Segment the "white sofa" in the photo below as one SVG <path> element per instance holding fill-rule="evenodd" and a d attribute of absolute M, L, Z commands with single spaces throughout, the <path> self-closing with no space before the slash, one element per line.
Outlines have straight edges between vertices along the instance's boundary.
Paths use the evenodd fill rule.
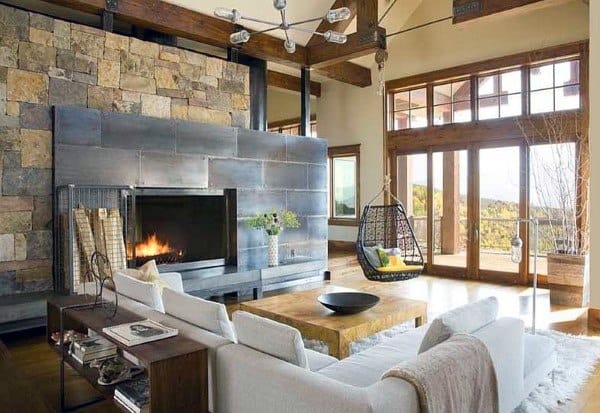
<path fill-rule="evenodd" d="M 288 413 L 325 412 L 339 413 L 420 412 L 417 395 L 412 385 L 395 377 L 381 380 L 383 373 L 403 361 L 416 356 L 422 341 L 431 324 L 424 325 L 341 361 L 307 350 L 308 368 L 303 368 L 245 345 L 236 343 L 174 317 L 152 309 L 146 305 L 120 294 L 119 301 L 121 307 L 180 330 L 180 334 L 206 345 L 209 349 L 209 403 L 211 411 L 221 413 L 284 412 Z M 523 321 L 511 318 L 500 318 L 471 333 L 486 344 L 497 374 L 500 412 L 511 412 L 551 372 L 556 363 L 555 343 L 550 339 L 525 333 Z M 107 291 L 104 298 L 114 299 L 114 293 Z"/>

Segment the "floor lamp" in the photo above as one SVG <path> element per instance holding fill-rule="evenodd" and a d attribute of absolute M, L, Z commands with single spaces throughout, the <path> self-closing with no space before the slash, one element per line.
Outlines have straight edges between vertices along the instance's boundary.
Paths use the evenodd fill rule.
<path fill-rule="evenodd" d="M 536 335 L 536 306 L 537 284 L 538 273 L 537 269 L 538 253 L 539 220 L 536 218 L 517 218 L 515 221 L 515 234 L 511 240 L 511 261 L 515 263 L 520 263 L 522 259 L 523 242 L 519 236 L 521 223 L 530 223 L 534 225 L 534 243 L 533 247 L 534 251 L 533 286 L 533 302 L 532 330 L 532 334 Z"/>

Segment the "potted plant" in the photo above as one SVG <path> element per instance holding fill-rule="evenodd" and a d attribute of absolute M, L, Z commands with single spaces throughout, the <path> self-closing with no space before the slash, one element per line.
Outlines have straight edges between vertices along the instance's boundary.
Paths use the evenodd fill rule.
<path fill-rule="evenodd" d="M 300 228 L 300 223 L 295 213 L 291 211 L 285 210 L 279 212 L 272 210 L 271 212 L 257 215 L 247 221 L 247 225 L 252 228 L 264 230 L 268 236 L 268 266 L 278 266 L 279 262 L 278 239 L 279 234 L 286 228 Z"/>
<path fill-rule="evenodd" d="M 532 194 L 536 202 L 530 209 L 530 215 L 539 219 L 540 223 L 539 251 L 547 255 L 547 272 L 551 303 L 561 305 L 586 306 L 589 298 L 589 262 L 588 258 L 589 240 L 588 198 L 589 142 L 583 126 L 584 122 L 581 114 L 556 112 L 540 116 L 530 117 L 519 123 L 528 144 L 547 143 L 546 147 L 532 152 L 531 182 Z M 536 152 L 541 155 L 536 160 Z"/>

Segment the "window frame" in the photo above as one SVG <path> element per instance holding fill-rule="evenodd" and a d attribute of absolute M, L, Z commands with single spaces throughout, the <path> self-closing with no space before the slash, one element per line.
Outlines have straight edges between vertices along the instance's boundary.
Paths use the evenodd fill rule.
<path fill-rule="evenodd" d="M 275 121 L 268 124 L 267 130 L 268 132 L 291 135 L 300 136 L 300 128 L 301 118 L 293 118 L 279 121 Z M 317 119 L 315 114 L 312 114 L 310 120 L 310 134 L 306 137 L 318 137 L 317 130 Z M 291 133 L 292 129 L 296 129 L 297 127 L 298 133 Z"/>
<path fill-rule="evenodd" d="M 537 62 L 529 66 L 529 70 L 527 72 L 528 77 L 527 81 L 528 85 L 527 91 L 528 109 L 528 115 L 541 115 L 576 110 L 581 110 L 583 101 L 582 96 L 582 84 L 581 80 L 582 60 L 581 56 L 572 56 L 570 57 L 561 58 L 550 61 Z M 556 110 L 556 93 L 557 89 L 562 89 L 573 86 L 577 86 L 579 94 L 579 108 L 563 109 Z M 578 64 L 578 82 L 565 84 L 558 86 L 556 84 L 556 72 L 555 65 L 563 63 L 569 63 L 577 60 Z M 532 89 L 531 84 L 531 69 L 539 68 L 545 66 L 552 66 L 552 86 L 536 89 Z M 532 113 L 531 110 L 532 93 L 543 91 L 552 91 L 552 104 L 553 110 L 549 111 Z"/>
<path fill-rule="evenodd" d="M 398 131 L 424 128 L 432 126 L 429 114 L 429 111 L 432 104 L 430 101 L 429 90 L 428 85 L 424 84 L 425 85 L 417 85 L 393 91 L 387 94 L 389 95 L 388 131 Z M 425 108 L 426 116 L 426 125 L 422 126 L 414 127 L 411 124 L 411 112 L 414 110 L 420 110 Z M 425 93 L 425 106 L 410 107 L 412 98 L 412 92 L 423 89 Z M 395 118 L 395 113 L 408 112 L 408 128 L 396 129 L 394 128 Z M 395 94 L 408 93 L 408 109 L 400 110 L 395 110 Z"/>
<path fill-rule="evenodd" d="M 474 121 L 473 114 L 473 84 L 471 80 L 471 75 L 465 76 L 432 83 L 431 87 L 432 91 L 431 113 L 430 126 L 441 126 L 455 124 L 469 123 Z M 469 102 L 469 109 L 471 112 L 471 120 L 464 122 L 456 122 L 454 116 L 454 110 L 455 104 L 465 103 Z M 453 84 L 465 81 L 469 84 L 469 99 L 453 101 Z M 445 104 L 435 104 L 435 87 L 450 85 L 451 91 L 450 102 Z M 451 122 L 440 124 L 435 124 L 435 111 L 436 107 L 444 106 L 446 105 L 450 105 L 451 111 Z"/>
<path fill-rule="evenodd" d="M 329 181 L 328 198 L 329 198 L 328 225 L 343 226 L 358 226 L 360 221 L 361 212 L 360 191 L 360 144 L 337 146 L 328 148 L 328 177 Z M 355 189 L 356 193 L 355 200 L 355 206 L 356 216 L 353 218 L 346 218 L 334 217 L 335 204 L 334 187 L 334 175 L 333 160 L 337 158 L 343 158 L 346 157 L 356 157 L 355 180 Z"/>
<path fill-rule="evenodd" d="M 518 67 L 504 68 L 487 72 L 476 74 L 476 89 L 477 94 L 475 98 L 477 109 L 477 114 L 476 121 L 486 121 L 518 117 L 525 115 L 525 109 L 523 105 L 523 95 L 528 92 L 523 90 L 523 78 L 529 74 L 524 73 L 525 65 Z M 521 83 L 519 92 L 502 93 L 502 75 L 510 72 L 519 72 Z M 521 110 L 519 114 L 507 116 L 502 116 L 502 98 L 507 98 L 511 96 L 519 96 Z M 499 112 L 497 117 L 481 119 L 480 114 L 480 100 L 492 99 L 495 98 L 498 100 L 497 108 Z M 484 78 L 496 75 L 497 89 L 497 94 L 483 97 L 479 97 L 479 85 L 480 79 Z"/>

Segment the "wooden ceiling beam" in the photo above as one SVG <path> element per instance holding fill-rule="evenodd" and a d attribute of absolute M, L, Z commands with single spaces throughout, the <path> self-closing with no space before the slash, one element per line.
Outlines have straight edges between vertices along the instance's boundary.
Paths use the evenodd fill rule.
<path fill-rule="evenodd" d="M 271 70 L 268 70 L 267 75 L 267 81 L 268 85 L 297 92 L 301 92 L 301 79 L 295 76 Z M 317 97 L 321 97 L 321 83 L 314 81 L 310 81 L 310 94 Z"/>
<path fill-rule="evenodd" d="M 357 33 L 369 33 L 376 30 L 378 26 L 378 0 L 357 0 Z"/>
<path fill-rule="evenodd" d="M 513 9 L 542 1 L 543 0 L 453 0 L 453 24 L 460 23 Z"/>
<path fill-rule="evenodd" d="M 370 69 L 351 62 L 341 62 L 329 66 L 314 68 L 313 70 L 317 73 L 322 75 L 342 82 L 351 84 L 360 87 L 369 87 L 372 83 L 372 77 Z"/>
<path fill-rule="evenodd" d="M 378 50 L 385 47 L 385 28 L 378 28 L 377 30 L 367 33 L 354 33 L 349 35 L 345 44 L 328 43 L 308 48 L 308 62 L 310 66 L 318 68 L 364 56 L 370 54 L 374 53 Z"/>

